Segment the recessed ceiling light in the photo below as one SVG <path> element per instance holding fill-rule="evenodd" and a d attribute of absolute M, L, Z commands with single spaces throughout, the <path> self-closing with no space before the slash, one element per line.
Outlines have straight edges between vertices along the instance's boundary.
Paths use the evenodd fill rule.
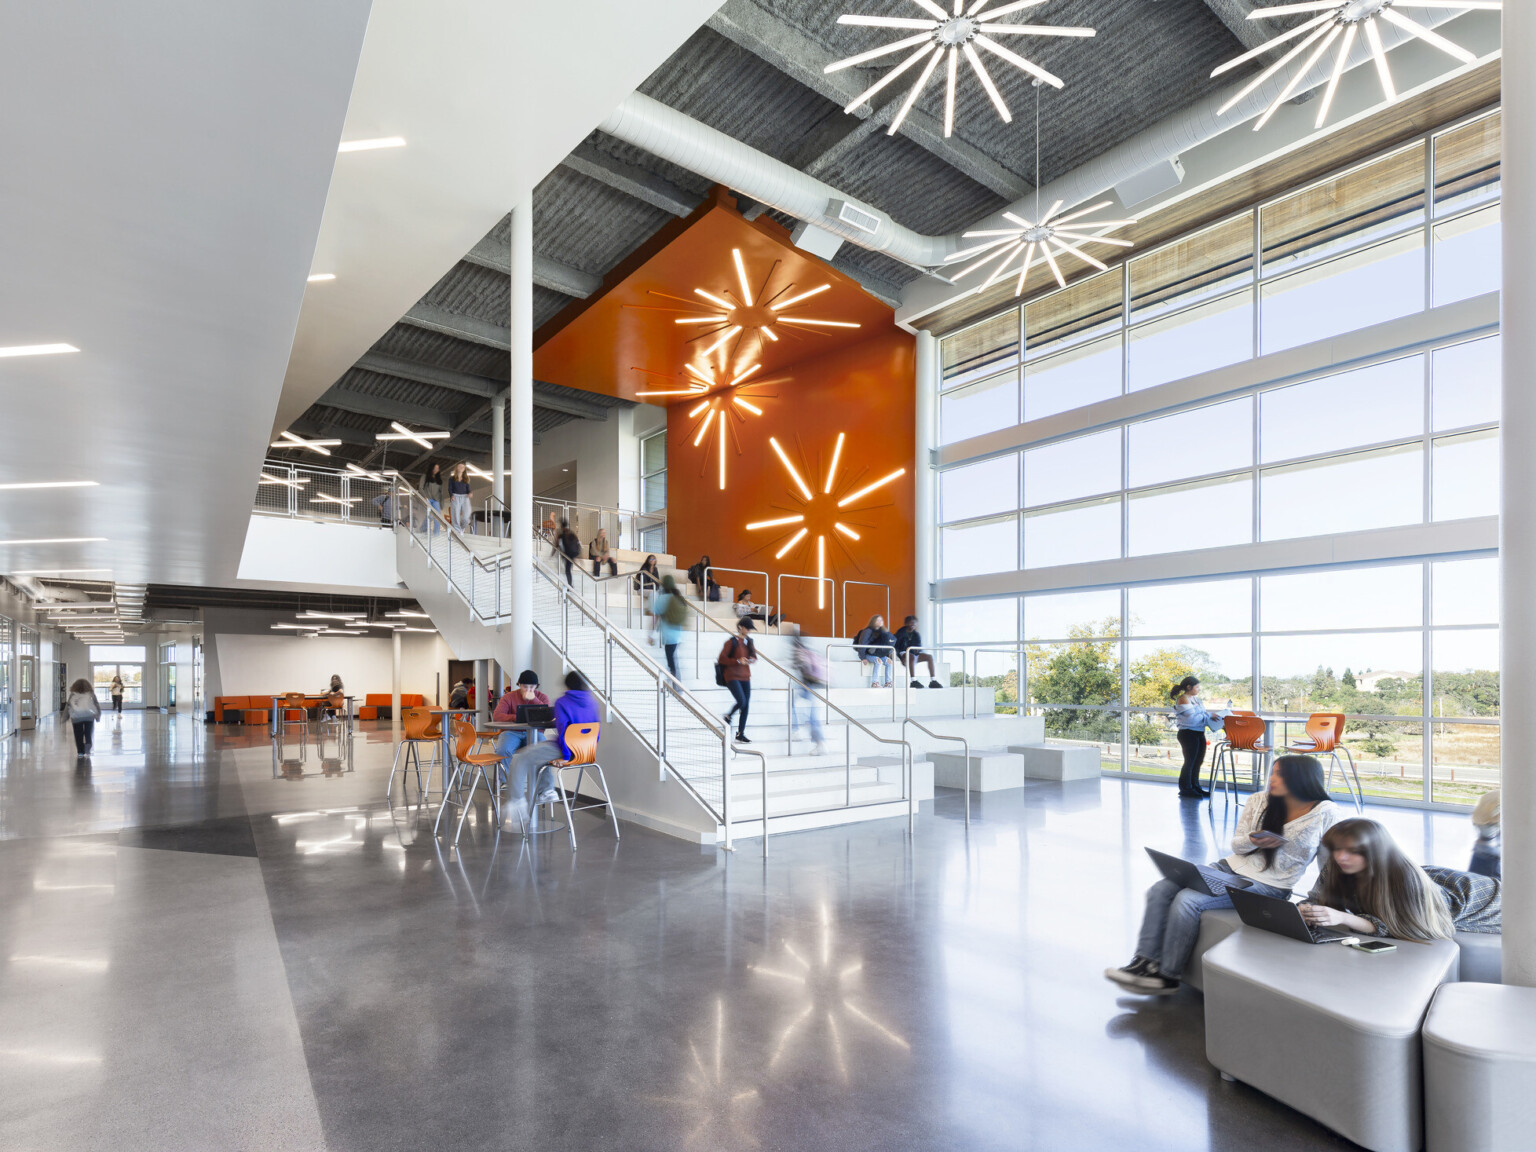
<path fill-rule="evenodd" d="M 0 546 L 11 545 L 30 545 L 102 542 L 107 538 L 98 537 L 80 538 L 47 538 L 0 540 Z"/>
<path fill-rule="evenodd" d="M 335 274 L 329 273 L 316 273 L 308 276 L 306 281 L 310 283 L 332 281 L 336 278 Z"/>
<path fill-rule="evenodd" d="M 24 482 L 0 483 L 0 490 L 14 490 L 60 488 L 99 486 L 99 482 L 91 481 L 56 481 L 54 482 Z"/>
<path fill-rule="evenodd" d="M 398 135 L 388 137 L 363 139 L 341 142 L 338 148 L 338 153 L 344 153 L 402 147 L 406 146 L 406 140 Z"/>
<path fill-rule="evenodd" d="M 0 347 L 0 358 L 47 355 L 78 352 L 79 348 L 65 343 Z"/>

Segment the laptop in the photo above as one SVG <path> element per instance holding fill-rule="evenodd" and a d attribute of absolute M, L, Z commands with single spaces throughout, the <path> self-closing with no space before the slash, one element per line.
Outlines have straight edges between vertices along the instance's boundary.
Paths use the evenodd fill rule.
<path fill-rule="evenodd" d="M 554 710 L 552 706 L 535 704 L 519 704 L 517 708 L 516 717 L 518 723 L 545 727 L 550 726 L 555 722 Z"/>
<path fill-rule="evenodd" d="M 1251 886 L 1251 881 L 1219 869 L 1193 863 L 1147 847 L 1146 851 L 1163 876 L 1185 888 L 1217 896 L 1222 895 L 1230 889 L 1245 888 Z"/>
<path fill-rule="evenodd" d="M 1310 926 L 1300 912 L 1299 906 L 1289 900 L 1256 893 L 1233 890 L 1229 894 L 1235 908 L 1244 924 L 1302 941 L 1315 944 L 1331 943 L 1358 938 L 1354 935 Z"/>

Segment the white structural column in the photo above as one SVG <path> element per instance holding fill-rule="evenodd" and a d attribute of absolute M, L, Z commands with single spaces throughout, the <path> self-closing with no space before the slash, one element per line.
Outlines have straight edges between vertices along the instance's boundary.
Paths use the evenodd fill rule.
<path fill-rule="evenodd" d="M 532 667 L 532 583 L 533 545 L 532 541 L 533 459 L 533 271 L 532 212 L 531 201 L 516 207 L 511 214 L 510 359 L 509 415 L 510 419 L 510 452 L 507 503 L 512 519 L 510 542 L 510 600 L 511 630 L 510 669 L 519 670 Z"/>
<path fill-rule="evenodd" d="M 936 416 L 939 367 L 937 339 L 929 332 L 921 331 L 916 336 L 915 378 L 915 417 L 914 604 L 911 611 L 920 617 L 920 629 L 932 640 L 938 636 L 937 608 L 930 598 L 930 591 L 936 579 L 937 479 L 932 467 L 933 451 L 937 446 Z M 896 620 L 906 613 L 893 604 Z"/>
<path fill-rule="evenodd" d="M 391 721 L 392 725 L 398 725 L 401 719 L 402 641 L 401 633 L 397 630 L 392 633 L 392 662 Z"/>
<path fill-rule="evenodd" d="M 506 433 L 505 416 L 506 394 L 504 393 L 492 399 L 491 414 L 492 464 L 491 494 L 504 504 L 506 496 Z"/>
<path fill-rule="evenodd" d="M 1501 561 L 1501 646 L 1503 879 L 1503 976 L 1506 983 L 1536 987 L 1536 779 L 1529 755 L 1536 738 L 1536 569 L 1536 363 L 1536 4 L 1524 1 L 1506 5 L 1503 12 L 1502 233 L 1502 286 L 1501 313 L 1503 376 L 1500 549 Z"/>

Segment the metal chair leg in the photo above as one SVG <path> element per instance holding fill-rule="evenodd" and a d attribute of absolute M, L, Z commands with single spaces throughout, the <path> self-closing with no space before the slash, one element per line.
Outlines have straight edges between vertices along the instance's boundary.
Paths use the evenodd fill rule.
<path fill-rule="evenodd" d="M 433 836 L 438 835 L 443 814 L 459 788 L 460 777 L 463 766 L 456 763 L 453 769 L 451 778 L 445 774 L 445 783 L 443 797 L 433 828 Z"/>
<path fill-rule="evenodd" d="M 399 765 L 402 753 L 405 751 L 406 743 L 403 741 L 397 745 L 391 771 L 386 789 L 386 799 L 387 801 L 392 799 L 393 782 Z"/>

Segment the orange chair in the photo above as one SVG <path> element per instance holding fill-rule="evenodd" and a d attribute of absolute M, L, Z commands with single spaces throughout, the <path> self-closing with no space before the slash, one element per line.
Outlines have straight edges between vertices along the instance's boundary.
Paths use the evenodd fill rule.
<path fill-rule="evenodd" d="M 397 747 L 386 791 L 386 801 L 391 799 L 396 770 L 403 764 L 407 771 L 414 763 L 418 787 L 418 795 L 424 801 L 430 790 L 432 766 L 437 760 L 436 756 L 429 760 L 426 787 L 422 786 L 420 749 L 424 746 L 429 750 L 434 750 L 438 743 L 437 738 L 428 733 L 435 717 L 425 708 L 402 708 L 402 739 Z"/>
<path fill-rule="evenodd" d="M 1283 749 L 1288 753 L 1318 756 L 1328 755 L 1329 768 L 1325 786 L 1330 792 L 1335 767 L 1337 768 L 1357 811 L 1363 810 L 1363 789 L 1350 751 L 1342 742 L 1346 719 L 1344 713 L 1314 713 L 1309 716 L 1305 726 L 1306 738 L 1294 741 Z M 1348 764 L 1348 774 L 1344 770 L 1344 762 L 1339 759 L 1342 752 Z"/>
<path fill-rule="evenodd" d="M 488 794 L 498 833 L 500 829 L 498 793 L 492 770 L 502 758 L 494 752 L 471 752 L 477 738 L 474 727 L 461 718 L 453 717 L 451 730 L 456 742 L 454 752 L 455 764 L 452 776 L 444 790 L 443 800 L 434 824 L 434 836 L 438 833 L 441 820 L 448 805 L 455 802 L 461 809 L 454 840 L 457 845 L 477 787 L 483 783 Z M 467 793 L 461 794 L 467 783 Z"/>
<path fill-rule="evenodd" d="M 306 707 L 307 701 L 304 692 L 288 692 L 283 695 L 283 706 L 280 712 L 279 730 L 284 736 L 292 726 L 298 725 L 302 740 L 306 738 L 309 730 Z"/>
<path fill-rule="evenodd" d="M 1266 725 L 1263 719 L 1250 712 L 1232 712 L 1223 719 L 1224 743 L 1219 746 L 1212 767 L 1209 785 L 1212 792 L 1220 788 L 1225 792 L 1229 791 L 1234 802 L 1238 797 L 1236 766 L 1236 753 L 1247 752 L 1259 757 L 1260 778 L 1267 776 L 1267 762 L 1269 755 L 1275 751 L 1274 746 L 1264 743 Z"/>
<path fill-rule="evenodd" d="M 565 790 L 561 776 L 564 771 L 576 769 L 578 774 L 575 786 L 569 793 L 579 801 L 581 797 L 581 786 L 588 771 L 593 772 L 602 794 L 602 801 L 572 806 L 567 800 L 565 804 L 568 822 L 571 813 L 603 807 L 609 815 L 617 840 L 620 836 L 616 815 L 603 771 L 597 760 L 597 750 L 600 738 L 601 724 L 593 722 L 568 725 L 563 734 L 564 743 L 571 749 L 572 755 L 569 759 L 553 761 L 549 766 L 556 771 L 557 790 L 564 796 Z M 571 835 L 572 848 L 576 847 L 573 829 Z"/>

